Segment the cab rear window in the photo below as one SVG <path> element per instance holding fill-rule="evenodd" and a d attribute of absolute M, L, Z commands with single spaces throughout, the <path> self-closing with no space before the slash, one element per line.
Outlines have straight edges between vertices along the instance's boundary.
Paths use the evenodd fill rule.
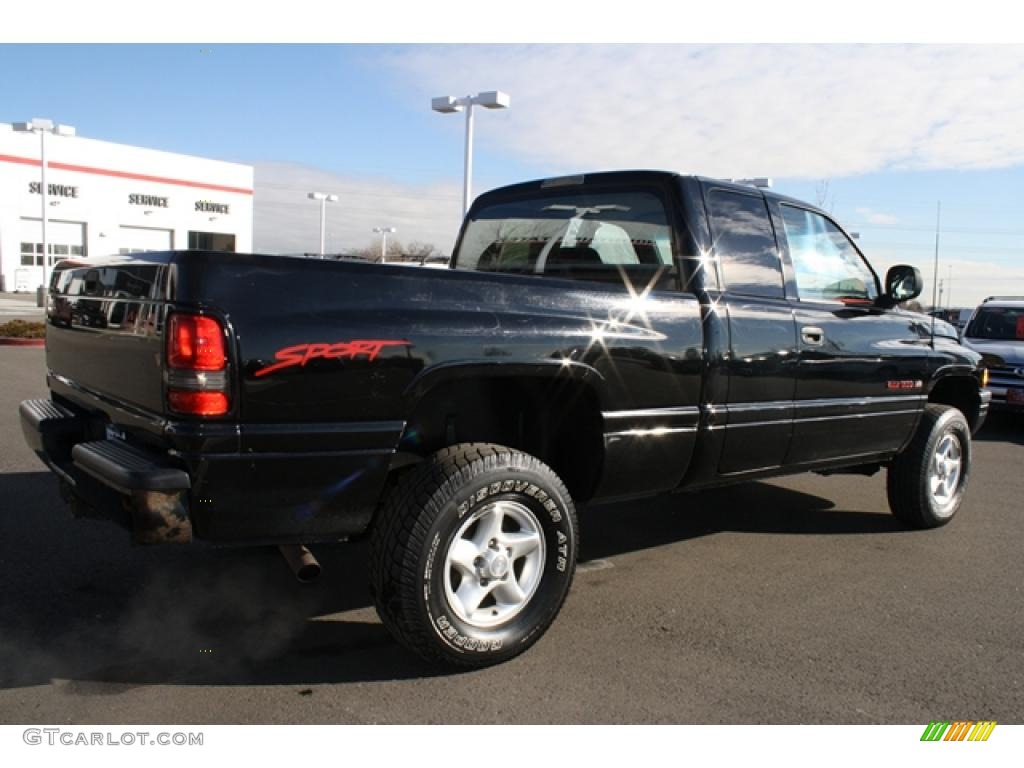
<path fill-rule="evenodd" d="M 663 203 L 655 194 L 641 191 L 597 192 L 579 190 L 570 193 L 546 194 L 500 202 L 478 209 L 472 213 L 455 259 L 457 269 L 532 275 L 552 275 L 565 278 L 620 282 L 624 273 L 635 283 L 641 280 L 645 285 L 655 278 L 659 285 L 671 284 L 677 273 L 672 254 L 671 232 Z"/>

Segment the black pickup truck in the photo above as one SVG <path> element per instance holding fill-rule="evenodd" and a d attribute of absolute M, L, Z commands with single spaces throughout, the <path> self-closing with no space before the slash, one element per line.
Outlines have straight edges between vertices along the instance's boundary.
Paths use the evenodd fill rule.
<path fill-rule="evenodd" d="M 383 622 L 403 644 L 434 662 L 478 667 L 511 658 L 533 644 L 553 621 L 571 586 L 579 544 L 577 505 L 708 487 L 803 471 L 872 473 L 885 467 L 891 511 L 909 527 L 928 528 L 948 523 L 961 504 L 970 466 L 971 436 L 984 419 L 990 402 L 978 354 L 960 345 L 951 326 L 897 306 L 921 293 L 921 273 L 909 266 L 893 267 L 882 282 L 844 231 L 821 209 L 750 186 L 664 172 L 636 171 L 548 179 L 499 189 L 478 197 L 460 231 L 450 271 L 189 250 L 63 263 L 54 271 L 49 302 L 46 352 L 51 399 L 22 402 L 21 418 L 28 443 L 58 477 L 75 514 L 118 521 L 140 542 L 309 543 L 371 537 L 371 589 Z"/>

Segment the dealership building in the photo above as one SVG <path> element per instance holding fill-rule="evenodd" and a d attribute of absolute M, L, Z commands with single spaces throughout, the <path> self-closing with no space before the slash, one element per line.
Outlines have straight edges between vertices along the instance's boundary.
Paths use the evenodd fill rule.
<path fill-rule="evenodd" d="M 46 231 L 51 265 L 62 259 L 173 249 L 200 249 L 227 252 L 252 252 L 254 169 L 250 166 L 79 137 L 50 134 L 46 136 L 48 207 Z M 0 123 L 0 291 L 33 291 L 41 284 L 43 272 L 41 162 L 40 134 L 13 130 L 12 125 Z"/>

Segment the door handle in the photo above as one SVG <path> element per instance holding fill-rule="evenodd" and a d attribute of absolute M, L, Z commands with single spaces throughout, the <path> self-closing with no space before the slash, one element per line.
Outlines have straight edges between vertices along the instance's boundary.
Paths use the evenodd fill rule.
<path fill-rule="evenodd" d="M 821 346 L 824 342 L 824 332 L 821 328 L 812 326 L 804 326 L 801 330 L 801 337 L 804 343 L 813 346 Z"/>

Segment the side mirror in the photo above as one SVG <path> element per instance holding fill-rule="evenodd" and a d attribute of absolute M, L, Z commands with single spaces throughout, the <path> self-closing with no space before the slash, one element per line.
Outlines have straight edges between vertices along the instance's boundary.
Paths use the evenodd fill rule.
<path fill-rule="evenodd" d="M 885 283 L 885 294 L 897 303 L 912 300 L 920 295 L 923 289 L 923 283 L 920 270 L 915 267 L 907 265 L 898 265 L 890 268 L 887 273 Z"/>

